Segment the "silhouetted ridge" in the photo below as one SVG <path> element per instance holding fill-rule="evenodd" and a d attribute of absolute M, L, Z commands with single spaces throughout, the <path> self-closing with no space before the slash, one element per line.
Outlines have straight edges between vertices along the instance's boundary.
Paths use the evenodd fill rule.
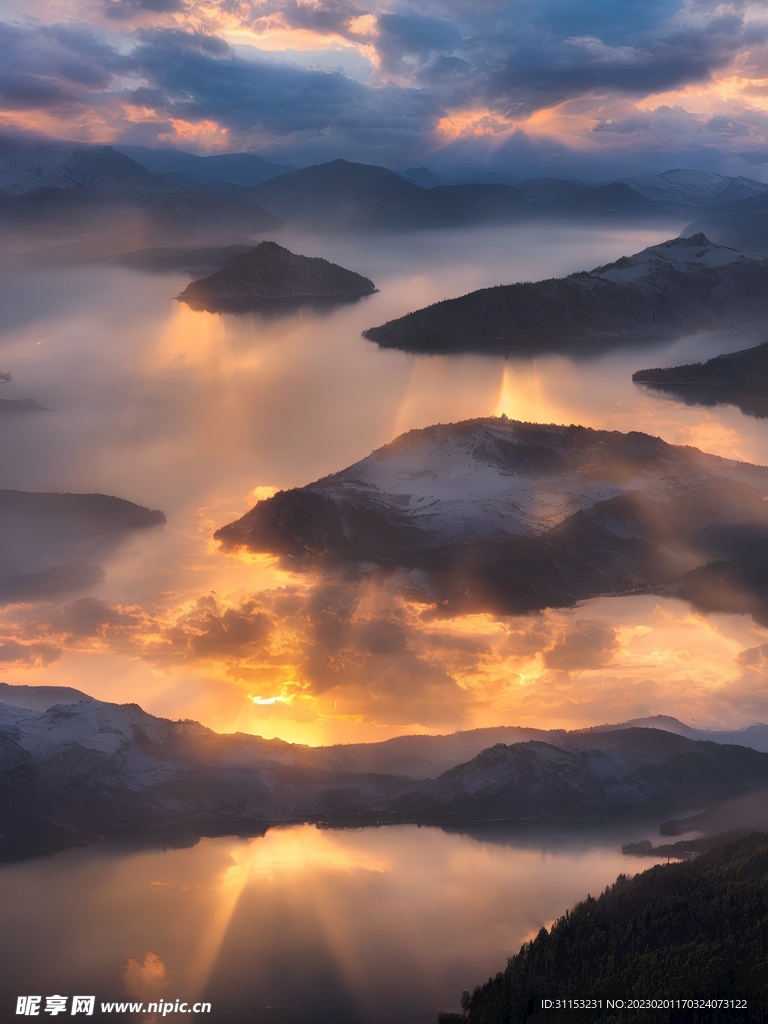
<path fill-rule="evenodd" d="M 213 311 L 237 311 L 271 305 L 280 302 L 300 302 L 309 300 L 352 301 L 375 291 L 375 285 L 369 279 L 321 258 L 298 255 L 272 241 L 264 241 L 246 252 L 233 255 L 226 261 L 224 268 L 207 277 L 190 283 L 178 298 L 195 309 Z"/>
<path fill-rule="evenodd" d="M 768 341 L 756 347 L 714 357 L 706 362 L 690 364 L 667 368 L 652 368 L 635 372 L 632 376 L 634 382 L 649 385 L 690 405 L 713 406 L 723 404 L 735 404 L 744 414 L 762 418 L 768 417 Z"/>
<path fill-rule="evenodd" d="M 717 327 L 731 327 L 761 320 L 768 311 L 768 260 L 758 260 L 710 242 L 702 233 L 688 238 L 670 240 L 604 266 L 559 279 L 495 286 L 437 303 L 363 332 L 364 336 L 384 347 L 429 353 L 482 352 L 528 354 L 543 351 L 589 351 L 614 344 L 675 337 Z"/>

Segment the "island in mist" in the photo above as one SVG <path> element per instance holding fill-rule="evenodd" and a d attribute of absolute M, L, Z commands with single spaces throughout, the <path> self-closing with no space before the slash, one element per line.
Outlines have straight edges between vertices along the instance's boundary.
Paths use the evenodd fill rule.
<path fill-rule="evenodd" d="M 633 381 L 653 388 L 688 404 L 710 406 L 729 404 L 738 407 L 744 414 L 760 418 L 768 418 L 768 342 L 754 347 L 714 357 L 708 361 L 665 368 L 653 368 L 636 371 L 632 376 Z"/>
<path fill-rule="evenodd" d="M 114 496 L 98 494 L 50 493 L 0 490 L 0 605 L 14 601 L 43 599 L 91 586 L 104 578 L 104 569 L 96 562 L 116 548 L 131 532 L 164 524 L 166 520 L 163 513 Z"/>
<path fill-rule="evenodd" d="M 711 242 L 701 233 L 689 237 L 672 239 L 593 270 L 537 282 L 495 286 L 439 302 L 363 332 L 363 336 L 383 347 L 426 353 L 477 352 L 526 355 L 548 351 L 561 351 L 574 354 L 625 343 L 677 337 L 712 328 L 732 329 L 762 321 L 768 309 L 768 259 L 758 259 Z"/>
<path fill-rule="evenodd" d="M 768 469 L 708 455 L 690 447 L 674 446 L 648 434 L 514 422 L 502 416 L 412 430 L 346 469 L 300 488 L 282 491 L 258 504 L 239 520 L 219 529 L 215 535 L 225 549 L 243 548 L 280 556 L 291 566 L 342 567 L 353 573 L 401 571 L 408 586 L 451 613 L 487 610 L 508 614 L 569 605 L 591 597 L 655 591 L 682 596 L 705 606 L 711 600 L 707 574 L 747 562 L 759 580 L 768 541 Z M 758 614 L 765 615 L 764 588 L 745 580 L 743 590 L 721 588 L 722 599 L 752 601 Z"/>
<path fill-rule="evenodd" d="M 309 303 L 336 303 L 353 301 L 376 291 L 375 285 L 368 278 L 321 258 L 298 255 L 272 241 L 263 241 L 246 252 L 234 254 L 226 259 L 223 268 L 204 278 L 191 282 L 177 298 L 194 309 L 215 312 L 240 312 L 248 310 L 269 309 Z"/>

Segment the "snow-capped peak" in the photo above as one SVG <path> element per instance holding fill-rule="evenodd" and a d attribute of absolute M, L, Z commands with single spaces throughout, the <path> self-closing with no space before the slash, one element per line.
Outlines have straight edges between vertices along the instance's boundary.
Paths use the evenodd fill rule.
<path fill-rule="evenodd" d="M 711 242 L 702 232 L 688 237 L 678 237 L 647 248 L 631 256 L 623 257 L 611 264 L 596 268 L 590 273 L 618 283 L 629 283 L 637 281 L 665 268 L 670 268 L 683 273 L 703 268 L 715 269 L 736 263 L 747 263 L 751 259 L 740 251 Z"/>
<path fill-rule="evenodd" d="M 654 175 L 621 179 L 621 183 L 627 185 L 643 197 L 655 201 L 682 203 L 688 205 L 710 206 L 743 199 L 768 191 L 768 184 L 740 176 L 736 177 L 723 176 L 713 172 L 678 168 Z"/>

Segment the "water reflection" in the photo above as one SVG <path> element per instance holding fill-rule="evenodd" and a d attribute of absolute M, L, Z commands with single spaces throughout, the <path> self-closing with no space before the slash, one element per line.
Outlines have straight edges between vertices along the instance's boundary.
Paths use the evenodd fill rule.
<path fill-rule="evenodd" d="M 760 419 L 768 418 L 768 395 L 764 384 L 668 384 L 645 383 L 637 385 L 661 396 L 670 398 L 687 405 L 713 407 L 717 407 L 731 405 L 739 409 L 742 414 Z"/>
<path fill-rule="evenodd" d="M 495 843 L 411 826 L 340 832 L 303 826 L 271 830 L 262 839 L 208 839 L 189 849 L 132 851 L 115 847 L 93 847 L 0 869 L 0 930 L 15 941 L 5 944 L 0 961 L 0 988 L 6 1006 L 19 992 L 95 992 L 103 999 L 210 999 L 216 1021 L 292 1024 L 434 1024 L 438 1009 L 456 1008 L 462 991 L 504 966 L 506 957 L 579 898 L 599 892 L 622 871 L 632 873 L 641 866 L 621 856 L 620 843 L 647 836 L 641 829 L 575 835 L 557 833 Z"/>

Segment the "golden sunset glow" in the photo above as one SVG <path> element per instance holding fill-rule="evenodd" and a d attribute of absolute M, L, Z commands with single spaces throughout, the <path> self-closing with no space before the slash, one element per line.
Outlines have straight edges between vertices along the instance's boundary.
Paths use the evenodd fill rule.
<path fill-rule="evenodd" d="M 746 110 L 768 111 L 768 78 L 748 76 L 737 72 L 728 74 L 714 74 L 712 81 L 702 85 L 687 85 L 679 90 L 649 96 L 636 103 L 639 110 L 655 111 L 662 107 L 680 107 L 692 113 L 709 117 L 719 114 L 733 114 L 735 108 L 741 107 Z"/>

